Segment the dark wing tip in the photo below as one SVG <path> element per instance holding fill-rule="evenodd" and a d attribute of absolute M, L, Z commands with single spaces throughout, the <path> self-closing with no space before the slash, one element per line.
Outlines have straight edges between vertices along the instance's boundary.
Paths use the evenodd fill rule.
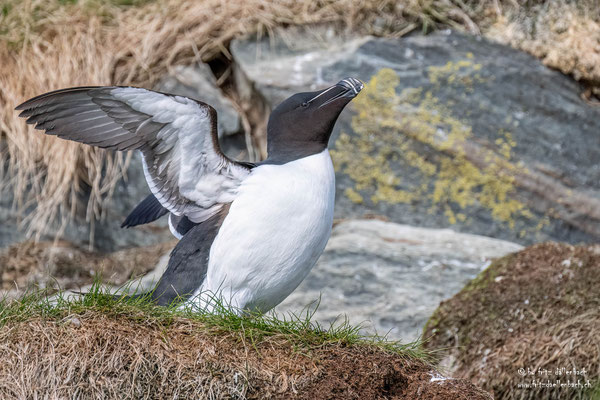
<path fill-rule="evenodd" d="M 35 103 L 46 98 L 59 94 L 70 92 L 80 92 L 87 91 L 100 88 L 104 88 L 101 86 L 82 86 L 78 87 L 65 88 L 56 90 L 44 93 L 29 99 L 15 107 L 16 112 L 17 111 L 34 109 L 37 105 Z M 19 115 L 20 117 L 23 115 Z"/>
<path fill-rule="evenodd" d="M 140 203 L 136 207 L 126 218 L 121 225 L 121 228 L 128 228 L 152 222 L 165 215 L 168 211 L 156 198 L 153 194 L 150 194 Z"/>
<path fill-rule="evenodd" d="M 131 216 L 133 215 L 128 215 L 121 225 L 120 227 L 123 228 L 128 228 L 126 229 L 139 225 L 135 219 Z"/>

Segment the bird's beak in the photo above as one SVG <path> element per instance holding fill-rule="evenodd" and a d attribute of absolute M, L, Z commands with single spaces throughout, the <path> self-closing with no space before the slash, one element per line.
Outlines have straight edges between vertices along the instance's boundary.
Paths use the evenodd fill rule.
<path fill-rule="evenodd" d="M 345 78 L 336 84 L 336 86 L 339 86 L 348 90 L 352 91 L 353 95 L 352 97 L 355 97 L 362 90 L 364 86 L 363 82 L 358 79 L 354 78 Z"/>
<path fill-rule="evenodd" d="M 355 78 L 345 78 L 336 84 L 322 91 L 309 101 L 309 103 L 318 100 L 322 101 L 318 108 L 323 107 L 336 101 L 342 99 L 346 99 L 347 102 L 354 98 L 363 89 L 364 85 L 361 81 Z"/>

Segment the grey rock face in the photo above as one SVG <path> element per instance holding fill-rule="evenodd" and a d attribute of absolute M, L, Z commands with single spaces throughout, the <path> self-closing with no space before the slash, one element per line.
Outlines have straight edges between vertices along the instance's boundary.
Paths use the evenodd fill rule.
<path fill-rule="evenodd" d="M 12 243 L 20 242 L 26 239 L 25 233 L 19 230 L 18 223 L 18 216 L 16 210 L 13 209 L 12 204 L 13 200 L 12 195 L 5 190 L 0 197 L 0 248 L 8 246 Z"/>
<path fill-rule="evenodd" d="M 234 40 L 231 44 L 231 51 L 236 63 L 272 105 L 276 105 L 291 95 L 300 91 L 318 90 L 329 85 L 333 76 L 325 76 L 327 67 L 339 61 L 345 62 L 352 57 L 360 46 L 369 40 L 369 37 L 356 37 L 337 33 L 331 28 L 308 29 L 299 27 L 293 27 L 285 30 L 279 30 L 274 40 L 266 39 L 259 41 L 253 39 L 247 40 Z"/>
<path fill-rule="evenodd" d="M 167 218 L 164 217 L 150 224 L 124 229 L 120 227 L 126 217 L 145 197 L 151 193 L 144 176 L 141 155 L 138 151 L 133 153 L 126 177 L 118 182 L 111 200 L 105 210 L 105 217 L 100 221 L 94 223 L 94 246 L 98 251 L 109 252 L 132 247 L 145 246 L 159 243 L 174 239 L 168 228 Z M 64 238 L 78 245 L 80 241 L 88 239 L 84 236 L 73 237 L 67 234 Z M 80 229 L 88 226 L 79 220 L 72 223 Z"/>
<path fill-rule="evenodd" d="M 407 342 L 418 338 L 426 321 L 442 300 L 449 298 L 461 289 L 495 258 L 520 250 L 520 245 L 500 240 L 474 235 L 458 233 L 448 229 L 439 230 L 414 227 L 375 220 L 346 220 L 335 226 L 325 252 L 304 282 L 275 310 L 279 313 L 300 312 L 313 302 L 321 300 L 315 315 L 315 320 L 327 326 L 337 318 L 347 316 L 353 324 L 365 323 L 365 330 L 383 335 L 389 333 L 389 337 Z"/>
<path fill-rule="evenodd" d="M 580 87 L 571 79 L 542 65 L 539 61 L 520 51 L 476 37 L 447 31 L 425 36 L 414 36 L 398 39 L 347 37 L 340 40 L 321 40 L 327 30 L 311 29 L 309 33 L 285 32 L 273 39 L 233 41 L 232 52 L 235 61 L 273 106 L 292 93 L 325 87 L 349 75 L 367 82 L 367 86 L 340 118 L 330 142 L 337 180 L 336 216 L 343 218 L 368 214 L 384 215 L 393 221 L 417 226 L 444 227 L 524 243 L 554 240 L 572 242 L 592 242 L 600 239 L 600 148 L 598 139 L 600 110 L 579 98 Z"/>

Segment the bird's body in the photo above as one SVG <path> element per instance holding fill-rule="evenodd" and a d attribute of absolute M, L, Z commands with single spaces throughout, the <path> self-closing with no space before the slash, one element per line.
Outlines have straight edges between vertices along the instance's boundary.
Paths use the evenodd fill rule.
<path fill-rule="evenodd" d="M 177 301 L 210 310 L 215 299 L 240 311 L 268 311 L 288 296 L 308 274 L 324 249 L 331 232 L 335 189 L 335 177 L 327 144 L 337 117 L 344 107 L 363 88 L 359 80 L 348 78 L 331 87 L 318 92 L 296 94 L 273 110 L 268 127 L 268 159 L 258 165 L 230 160 L 219 149 L 216 131 L 216 114 L 212 107 L 188 98 L 128 87 L 92 87 L 65 89 L 38 96 L 17 107 L 37 128 L 63 138 L 117 150 L 138 150 L 142 151 L 145 176 L 152 193 L 133 211 L 124 223 L 127 227 L 150 222 L 169 212 L 170 230 L 181 240 L 172 252 L 167 269 L 151 296 L 161 306 Z"/>
<path fill-rule="evenodd" d="M 261 165 L 253 169 L 249 176 L 240 184 L 237 197 L 232 203 L 211 248 L 206 279 L 190 301 L 203 302 L 202 291 L 209 295 L 216 293 L 227 303 L 241 309 L 260 310 L 269 310 L 286 298 L 307 275 L 324 249 L 331 232 L 335 189 L 335 178 L 329 152 L 325 149 L 320 153 L 279 165 Z"/>

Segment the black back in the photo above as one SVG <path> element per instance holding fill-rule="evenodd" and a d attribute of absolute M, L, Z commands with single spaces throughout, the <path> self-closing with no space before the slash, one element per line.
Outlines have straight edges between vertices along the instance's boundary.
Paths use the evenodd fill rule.
<path fill-rule="evenodd" d="M 220 212 L 202 223 L 192 227 L 178 243 L 171 253 L 167 268 L 152 294 L 152 298 L 159 305 L 170 305 L 174 300 L 182 301 L 188 298 L 200 287 L 206 276 L 210 249 L 223 221 L 229 210 L 229 205 L 225 205 Z"/>

